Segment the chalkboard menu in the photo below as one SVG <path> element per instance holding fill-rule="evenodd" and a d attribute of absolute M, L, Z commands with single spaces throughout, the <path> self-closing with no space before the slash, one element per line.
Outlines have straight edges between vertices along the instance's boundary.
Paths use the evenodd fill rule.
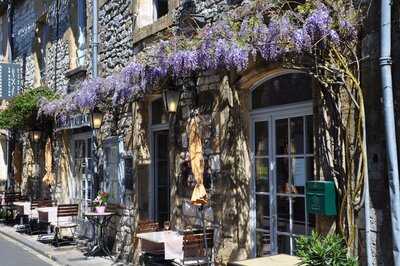
<path fill-rule="evenodd" d="M 125 189 L 132 190 L 133 190 L 134 182 L 133 163 L 133 158 L 130 154 L 129 156 L 124 157 L 124 169 L 125 185 Z"/>
<path fill-rule="evenodd" d="M 2 63 L 0 63 L 0 78 L 1 82 L 0 99 L 9 99 L 15 96 L 20 92 L 21 88 L 21 81 L 22 73 L 20 65 L 16 64 Z"/>

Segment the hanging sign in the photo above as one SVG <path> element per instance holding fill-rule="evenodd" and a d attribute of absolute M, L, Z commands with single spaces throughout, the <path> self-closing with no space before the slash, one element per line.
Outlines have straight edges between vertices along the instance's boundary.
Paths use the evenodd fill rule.
<path fill-rule="evenodd" d="M 90 114 L 78 114 L 74 115 L 70 115 L 63 119 L 58 119 L 56 123 L 56 130 L 71 129 L 85 127 L 89 127 L 91 126 L 90 121 Z"/>
<path fill-rule="evenodd" d="M 4 99 L 6 100 L 12 98 L 18 94 L 20 92 L 22 83 L 21 79 L 22 77 L 22 73 L 21 66 L 17 64 L 4 63 L 0 63 L 0 76 L 1 82 L 0 99 Z"/>

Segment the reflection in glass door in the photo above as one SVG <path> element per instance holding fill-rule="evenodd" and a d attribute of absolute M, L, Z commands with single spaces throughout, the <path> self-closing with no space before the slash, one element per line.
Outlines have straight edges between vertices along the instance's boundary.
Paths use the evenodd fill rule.
<path fill-rule="evenodd" d="M 164 221 L 169 221 L 170 192 L 168 158 L 169 154 L 168 143 L 168 130 L 164 130 L 160 131 L 154 131 L 154 187 L 155 217 L 161 226 Z"/>
<path fill-rule="evenodd" d="M 314 172 L 313 167 L 313 134 L 312 115 L 307 112 L 300 116 L 298 111 L 293 114 L 282 115 L 282 112 L 259 115 L 253 121 L 253 147 L 254 157 L 253 172 L 255 183 L 255 205 L 256 231 L 256 256 L 264 256 L 278 253 L 295 254 L 295 245 L 297 236 L 308 234 L 315 223 L 315 218 L 306 212 L 304 188 L 306 180 L 313 179 Z"/>

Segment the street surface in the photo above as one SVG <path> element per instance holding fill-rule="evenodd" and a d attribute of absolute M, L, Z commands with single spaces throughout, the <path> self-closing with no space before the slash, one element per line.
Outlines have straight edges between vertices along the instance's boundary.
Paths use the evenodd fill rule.
<path fill-rule="evenodd" d="M 29 249 L 14 241 L 1 235 L 0 236 L 0 266 L 52 266 L 57 265 L 46 258 L 40 255 L 34 251 Z"/>

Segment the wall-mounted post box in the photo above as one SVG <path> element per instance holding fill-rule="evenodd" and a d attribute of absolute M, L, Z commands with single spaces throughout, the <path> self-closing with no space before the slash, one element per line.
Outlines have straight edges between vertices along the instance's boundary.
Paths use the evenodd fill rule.
<path fill-rule="evenodd" d="M 307 212 L 309 213 L 329 216 L 333 216 L 337 214 L 336 201 L 336 192 L 335 185 L 333 181 L 307 181 L 306 186 L 306 196 Z"/>

